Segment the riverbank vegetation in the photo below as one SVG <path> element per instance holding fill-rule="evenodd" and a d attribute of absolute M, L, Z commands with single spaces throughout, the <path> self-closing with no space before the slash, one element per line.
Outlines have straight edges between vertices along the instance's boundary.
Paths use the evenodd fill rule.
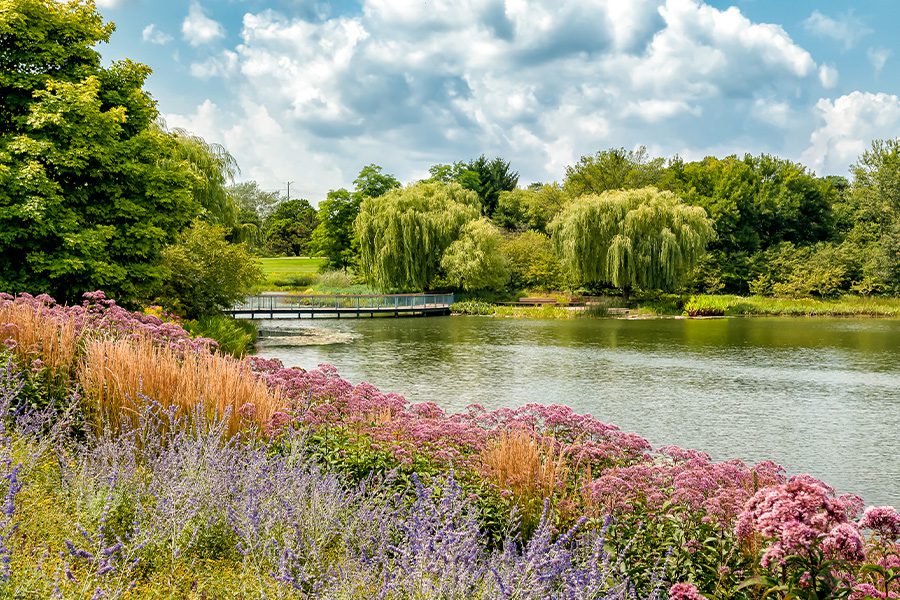
<path fill-rule="evenodd" d="M 3 512 L 0 585 L 9 595 L 137 597 L 239 594 L 270 597 L 541 598 L 580 593 L 583 597 L 762 598 L 767 590 L 824 597 L 887 598 L 900 592 L 900 514 L 890 507 L 869 507 L 809 476 L 788 477 L 775 463 L 714 462 L 704 452 L 668 446 L 653 449 L 645 439 L 562 406 L 529 405 L 490 411 L 474 404 L 460 414 L 448 414 L 432 403 L 414 404 L 367 384 L 351 385 L 327 365 L 308 371 L 253 357 L 240 360 L 217 354 L 212 340 L 192 339 L 182 327 L 152 315 L 124 310 L 98 292 L 77 306 L 59 306 L 48 297 L 0 296 L 2 359 L 0 395 Z"/>

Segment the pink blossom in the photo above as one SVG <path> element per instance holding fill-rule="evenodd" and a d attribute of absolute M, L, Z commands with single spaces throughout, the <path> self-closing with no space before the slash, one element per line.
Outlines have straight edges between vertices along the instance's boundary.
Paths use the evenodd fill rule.
<path fill-rule="evenodd" d="M 877 507 L 871 506 L 866 509 L 860 522 L 861 526 L 867 529 L 871 529 L 886 539 L 893 540 L 900 537 L 900 514 L 893 506 L 883 506 Z"/>
<path fill-rule="evenodd" d="M 669 596 L 670 600 L 705 600 L 705 598 L 693 584 L 689 583 L 675 583 L 669 590 Z"/>

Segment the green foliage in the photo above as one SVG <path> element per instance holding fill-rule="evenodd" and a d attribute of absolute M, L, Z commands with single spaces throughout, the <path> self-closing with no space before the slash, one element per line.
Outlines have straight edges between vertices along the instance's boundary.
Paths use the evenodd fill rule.
<path fill-rule="evenodd" d="M 312 235 L 311 248 L 316 255 L 324 257 L 329 268 L 338 269 L 345 269 L 354 264 L 357 253 L 356 241 L 353 231 L 353 226 L 359 212 L 361 197 L 352 194 L 345 189 L 329 191 L 327 198 L 319 203 L 318 218 L 318 224 Z"/>
<path fill-rule="evenodd" d="M 485 218 L 464 224 L 461 230 L 460 237 L 451 243 L 444 254 L 441 263 L 442 268 L 446 271 L 447 278 L 457 286 L 469 291 L 474 290 L 500 290 L 506 285 L 510 275 L 509 262 L 501 250 L 503 238 L 498 229 Z"/>
<path fill-rule="evenodd" d="M 393 189 L 401 188 L 400 182 L 392 175 L 382 173 L 382 167 L 374 164 L 370 164 L 362 168 L 354 182 L 355 190 L 356 194 L 363 197 L 378 197 L 383 195 Z"/>
<path fill-rule="evenodd" d="M 228 155 L 191 137 L 166 132 L 156 125 L 156 105 L 142 87 L 151 69 L 124 59 L 103 68 L 95 44 L 107 41 L 114 26 L 105 24 L 92 3 L 25 0 L 4 3 L 0 15 L 0 256 L 0 288 L 10 291 L 47 292 L 61 301 L 76 302 L 83 292 L 101 288 L 127 305 L 149 300 L 158 294 L 166 271 L 160 264 L 161 251 L 201 210 L 225 220 L 227 205 L 219 191 L 234 166 Z"/>
<path fill-rule="evenodd" d="M 361 271 L 365 274 L 370 284 L 381 290 L 423 290 L 439 272 L 441 257 L 453 241 L 457 239 L 464 224 L 478 218 L 478 201 L 475 194 L 454 183 L 448 184 L 423 182 L 398 190 L 393 190 L 382 196 L 363 200 L 356 223 L 356 234 L 359 242 Z"/>
<path fill-rule="evenodd" d="M 629 151 L 621 148 L 598 151 L 595 155 L 582 156 L 576 165 L 567 167 L 564 185 L 565 191 L 573 197 L 589 194 L 599 194 L 612 190 L 641 188 L 651 186 L 659 187 L 664 177 L 666 163 L 660 158 L 649 158 L 645 147 L 641 147 L 634 151 Z"/>
<path fill-rule="evenodd" d="M 454 314 L 482 316 L 491 316 L 495 314 L 496 306 L 487 302 L 472 300 L 455 302 L 451 307 L 451 309 Z"/>
<path fill-rule="evenodd" d="M 317 212 L 306 199 L 295 199 L 281 202 L 268 217 L 265 222 L 266 245 L 269 253 L 276 255 L 299 256 L 309 256 L 312 252 L 312 241 L 313 233 L 319 223 Z"/>
<path fill-rule="evenodd" d="M 226 232 L 224 228 L 197 220 L 180 234 L 176 243 L 166 248 L 163 257 L 167 275 L 163 296 L 165 304 L 191 318 L 215 314 L 245 297 L 262 278 L 262 271 L 258 260 L 253 257 L 245 244 L 230 244 L 226 239 Z"/>
<path fill-rule="evenodd" d="M 225 188 L 239 171 L 236 161 L 222 145 L 210 143 L 181 129 L 177 129 L 173 131 L 176 144 L 176 155 L 188 165 L 194 178 L 193 193 L 198 205 L 202 207 L 201 217 L 209 223 L 221 226 L 229 230 L 232 239 L 240 238 L 242 233 L 238 225 L 239 208 Z"/>
<path fill-rule="evenodd" d="M 714 235 L 711 223 L 703 209 L 686 205 L 670 192 L 660 192 L 652 187 L 638 190 L 612 192 L 581 197 L 566 208 L 550 225 L 553 240 L 564 262 L 581 281 L 588 283 L 609 282 L 627 292 L 632 288 L 674 290 L 683 283 L 704 253 L 707 243 Z"/>
<path fill-rule="evenodd" d="M 514 289 L 523 289 L 547 291 L 566 289 L 570 287 L 569 279 L 563 266 L 555 252 L 550 238 L 546 235 L 533 231 L 529 231 L 510 236 L 502 244 L 501 251 L 509 261 L 511 269 L 510 286 Z"/>
<path fill-rule="evenodd" d="M 251 353 L 258 335 L 258 328 L 252 321 L 240 320 L 224 315 L 207 315 L 193 321 L 186 321 L 183 326 L 194 337 L 203 337 L 215 340 L 219 345 L 219 351 L 238 357 Z"/>
<path fill-rule="evenodd" d="M 456 182 L 463 187 L 477 193 L 483 215 L 493 217 L 498 205 L 499 197 L 502 192 L 515 190 L 518 182 L 518 173 L 510 170 L 510 164 L 499 157 L 489 160 L 482 155 L 466 163 L 459 161 L 451 165 L 441 164 L 434 165 L 428 169 L 432 177 L 427 181 L 446 183 Z"/>
<path fill-rule="evenodd" d="M 517 189 L 500 193 L 497 208 L 492 218 L 498 225 L 508 229 L 521 231 L 528 229 L 546 233 L 546 225 L 572 200 L 558 184 L 540 184 L 526 189 Z"/>

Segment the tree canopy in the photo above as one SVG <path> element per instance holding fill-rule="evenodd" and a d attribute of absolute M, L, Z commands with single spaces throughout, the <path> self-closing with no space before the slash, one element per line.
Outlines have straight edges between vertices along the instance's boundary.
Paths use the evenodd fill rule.
<path fill-rule="evenodd" d="M 169 133 L 156 124 L 156 105 L 142 88 L 151 69 L 125 59 L 103 68 L 94 45 L 107 40 L 114 27 L 104 22 L 91 3 L 60 3 L 53 0 L 19 0 L 4 3 L 0 16 L 0 256 L 0 288 L 10 291 L 47 292 L 63 302 L 77 300 L 84 291 L 103 289 L 125 303 L 150 300 L 158 293 L 165 273 L 160 261 L 162 249 L 205 208 L 203 191 L 213 192 L 223 171 L 213 172 L 221 156 L 204 155 L 210 148 L 187 136 Z"/>
<path fill-rule="evenodd" d="M 306 199 L 292 199 L 280 203 L 267 219 L 265 225 L 267 249 L 271 254 L 293 256 L 309 256 L 312 252 L 312 242 L 313 233 L 319 222 L 317 212 Z"/>
<path fill-rule="evenodd" d="M 609 283 L 627 292 L 633 288 L 674 290 L 682 283 L 704 254 L 707 243 L 714 235 L 712 223 L 702 208 L 687 205 L 671 192 L 661 192 L 652 187 L 634 190 L 612 191 L 597 195 L 582 196 L 564 209 L 550 225 L 553 240 L 565 263 L 585 283 Z"/>
<path fill-rule="evenodd" d="M 441 265 L 445 272 L 448 280 L 456 286 L 468 290 L 500 290 L 505 286 L 510 277 L 509 261 L 501 250 L 504 241 L 501 233 L 487 218 L 467 222 L 462 228 L 459 237 L 449 245 L 442 258 Z"/>
<path fill-rule="evenodd" d="M 393 190 L 379 197 L 364 199 L 354 226 L 360 252 L 360 267 L 372 286 L 382 290 L 423 290 L 439 272 L 442 256 L 449 245 L 456 240 L 463 225 L 479 217 L 479 202 L 476 194 L 455 183 L 421 182 L 405 188 Z"/>
<path fill-rule="evenodd" d="M 637 150 L 631 151 L 619 148 L 598 151 L 595 155 L 582 156 L 576 164 L 566 168 L 564 187 L 569 195 L 575 197 L 587 194 L 600 194 L 606 191 L 639 188 L 650 186 L 659 186 L 665 175 L 665 161 L 660 158 L 650 158 L 645 147 L 641 146 Z"/>

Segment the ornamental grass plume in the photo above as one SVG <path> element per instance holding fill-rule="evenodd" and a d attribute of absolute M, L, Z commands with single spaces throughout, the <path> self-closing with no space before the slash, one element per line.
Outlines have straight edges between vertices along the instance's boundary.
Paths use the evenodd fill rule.
<path fill-rule="evenodd" d="M 133 341 L 93 340 L 87 344 L 78 375 L 85 408 L 97 427 L 105 423 L 135 426 L 142 407 L 149 399 L 158 403 L 165 409 L 174 408 L 178 416 L 191 415 L 196 407 L 201 407 L 206 416 L 226 419 L 228 433 L 233 435 L 250 422 L 263 429 L 281 406 L 280 396 L 277 390 L 270 391 L 263 382 L 253 377 L 247 364 L 234 358 L 202 352 L 182 352 L 170 346 L 160 346 L 145 337 Z"/>
<path fill-rule="evenodd" d="M 77 362 L 80 334 L 76 321 L 57 309 L 51 297 L 44 295 L 33 297 L 25 295 L 15 299 L 8 294 L 0 294 L 0 337 L 4 346 L 10 350 L 23 364 L 29 364 L 39 359 L 54 377 L 69 375 Z"/>
<path fill-rule="evenodd" d="M 567 488 L 571 471 L 567 458 L 567 448 L 558 445 L 552 438 L 537 439 L 533 433 L 525 429 L 518 428 L 503 431 L 481 452 L 480 459 L 482 471 L 487 478 L 501 488 L 510 491 L 519 498 L 530 498 L 540 500 L 557 496 Z"/>

